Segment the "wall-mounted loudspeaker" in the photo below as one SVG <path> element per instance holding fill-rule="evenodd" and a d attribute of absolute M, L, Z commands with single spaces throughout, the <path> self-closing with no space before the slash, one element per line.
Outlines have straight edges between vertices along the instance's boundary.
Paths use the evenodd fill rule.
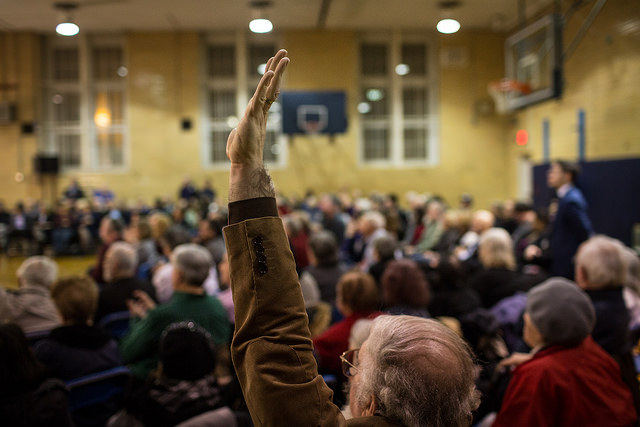
<path fill-rule="evenodd" d="M 34 157 L 34 171 L 39 174 L 48 175 L 54 175 L 58 174 L 59 170 L 59 161 L 57 156 L 54 156 L 39 154 Z"/>

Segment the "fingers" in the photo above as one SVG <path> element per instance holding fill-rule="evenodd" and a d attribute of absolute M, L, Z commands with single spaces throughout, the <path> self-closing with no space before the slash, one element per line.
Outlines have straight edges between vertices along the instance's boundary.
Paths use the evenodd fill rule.
<path fill-rule="evenodd" d="M 276 53 L 276 55 L 268 60 L 265 69 L 266 70 L 259 83 L 254 94 L 254 100 L 258 105 L 255 107 L 269 107 L 278 98 L 281 78 L 284 71 L 289 62 L 286 50 L 282 49 Z"/>
<path fill-rule="evenodd" d="M 151 309 L 155 307 L 155 303 L 147 293 L 141 290 L 137 290 L 135 291 L 134 291 L 133 295 L 136 299 L 137 302 L 146 309 Z"/>
<path fill-rule="evenodd" d="M 266 93 L 266 98 L 272 102 L 276 100 L 279 95 L 280 86 L 281 78 L 286 68 L 289 63 L 289 58 L 285 56 L 287 55 L 287 50 L 281 49 L 274 58 L 269 69 L 274 71 L 274 77 L 272 78 Z"/>

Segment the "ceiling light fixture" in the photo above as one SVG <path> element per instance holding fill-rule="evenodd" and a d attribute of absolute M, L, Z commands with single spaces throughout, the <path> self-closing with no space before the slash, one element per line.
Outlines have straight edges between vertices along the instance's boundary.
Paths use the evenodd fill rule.
<path fill-rule="evenodd" d="M 438 22 L 436 26 L 438 32 L 445 34 L 451 34 L 455 33 L 459 30 L 461 26 L 459 22 L 455 19 L 447 18 L 448 19 L 443 19 Z"/>
<path fill-rule="evenodd" d="M 454 18 L 453 10 L 461 5 L 461 2 L 458 0 L 443 0 L 438 3 L 438 7 L 440 8 L 440 14 L 441 18 L 436 26 L 438 32 L 445 34 L 452 34 L 457 32 L 461 27 L 460 22 Z"/>
<path fill-rule="evenodd" d="M 273 25 L 271 21 L 266 17 L 265 9 L 271 5 L 271 0 L 255 0 L 250 2 L 250 6 L 252 11 L 252 16 L 254 18 L 250 21 L 249 26 L 250 30 L 254 33 L 262 34 L 271 32 L 273 29 Z"/>
<path fill-rule="evenodd" d="M 273 31 L 273 25 L 271 21 L 267 19 L 263 18 L 258 18 L 252 20 L 249 24 L 250 30 L 255 33 L 267 33 Z"/>
<path fill-rule="evenodd" d="M 68 19 L 63 22 L 59 23 L 56 27 L 56 31 L 59 35 L 64 36 L 73 36 L 79 33 L 79 29 L 78 25 L 74 23 L 71 19 Z"/>
<path fill-rule="evenodd" d="M 60 23 L 56 27 L 56 33 L 62 36 L 76 36 L 79 32 L 79 27 L 74 21 L 72 15 L 72 11 L 77 8 L 77 3 L 57 3 L 53 5 L 57 9 L 61 11 L 62 18 Z"/>

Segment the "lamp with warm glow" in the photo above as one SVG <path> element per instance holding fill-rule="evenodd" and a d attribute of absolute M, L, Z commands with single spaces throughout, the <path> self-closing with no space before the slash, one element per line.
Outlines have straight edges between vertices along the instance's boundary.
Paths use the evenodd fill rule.
<path fill-rule="evenodd" d="M 96 101 L 96 107 L 94 115 L 94 122 L 97 127 L 102 128 L 106 128 L 110 126 L 112 121 L 112 116 L 111 111 L 109 108 L 107 96 L 105 93 L 98 93 Z"/>
<path fill-rule="evenodd" d="M 447 18 L 448 19 L 443 19 L 438 22 L 436 27 L 439 32 L 445 34 L 450 34 L 455 33 L 459 30 L 461 26 L 459 22 L 455 19 Z"/>

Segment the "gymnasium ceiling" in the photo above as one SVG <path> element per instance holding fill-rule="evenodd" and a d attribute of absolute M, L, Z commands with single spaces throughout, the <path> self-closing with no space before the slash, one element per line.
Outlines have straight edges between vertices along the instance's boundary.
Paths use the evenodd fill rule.
<path fill-rule="evenodd" d="M 0 31 L 33 31 L 41 33 L 52 33 L 63 14 L 53 6 L 57 3 L 71 3 L 77 6 L 73 12 L 74 19 L 83 32 L 124 31 L 210 31 L 246 28 L 256 11 L 255 0 L 0 0 Z M 262 9 L 273 22 L 276 30 L 331 30 L 418 29 L 433 28 L 443 13 L 442 0 L 270 0 L 268 6 Z M 497 31 L 509 31 L 514 29 L 523 15 L 527 18 L 533 17 L 552 4 L 554 0 L 458 0 L 459 6 L 447 9 L 462 23 L 462 29 L 487 29 Z M 570 0 L 561 0 L 566 4 Z"/>

